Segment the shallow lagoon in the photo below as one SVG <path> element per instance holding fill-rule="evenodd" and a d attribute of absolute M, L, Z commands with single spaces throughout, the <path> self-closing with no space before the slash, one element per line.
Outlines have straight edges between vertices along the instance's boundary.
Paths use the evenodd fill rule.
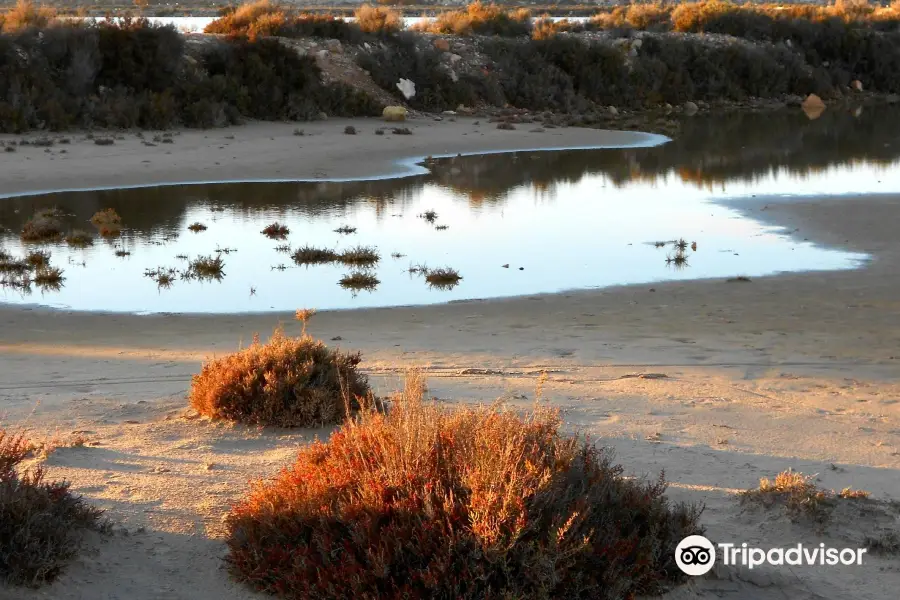
<path fill-rule="evenodd" d="M 123 237 L 76 250 L 62 243 L 48 245 L 53 264 L 64 269 L 65 285 L 58 291 L 0 289 L 0 301 L 39 304 L 81 310 L 141 312 L 231 312 L 289 310 L 304 306 L 325 309 L 420 304 L 711 277 L 760 276 L 779 272 L 855 268 L 865 256 L 819 247 L 735 211 L 735 199 L 780 195 L 797 196 L 892 192 L 900 189 L 893 142 L 900 132 L 896 111 L 886 110 L 856 117 L 841 113 L 810 122 L 801 114 L 753 115 L 689 122 L 679 139 L 655 148 L 516 153 L 443 159 L 427 162 L 428 175 L 370 182 L 331 182 L 212 184 L 49 194 L 0 200 L 0 223 L 9 229 L 0 238 L 6 251 L 20 256 L 31 246 L 20 243 L 17 233 L 35 210 L 56 205 L 69 214 L 69 226 L 91 230 L 88 220 L 95 211 L 112 206 L 123 218 Z M 360 245 L 377 247 L 382 259 L 370 272 L 381 282 L 373 292 L 342 289 L 337 281 L 354 270 L 339 264 L 297 266 L 286 251 L 306 245 L 341 250 Z M 222 255 L 225 276 L 219 281 L 176 280 L 169 288 L 157 286 L 144 272 L 159 267 L 185 270 L 188 258 Z M 456 268 L 464 278 L 453 289 L 436 289 L 408 270 L 412 265 Z M 260 230 L 276 220 L 291 228 L 285 240 L 267 239 Z M 670 260 L 678 254 L 671 242 L 682 238 L 697 249 L 686 248 L 684 264 Z M 196 234 L 186 228 L 197 221 L 209 228 Z M 433 223 L 420 216 L 431 209 L 438 214 Z M 333 230 L 345 225 L 357 232 L 343 235 Z"/>

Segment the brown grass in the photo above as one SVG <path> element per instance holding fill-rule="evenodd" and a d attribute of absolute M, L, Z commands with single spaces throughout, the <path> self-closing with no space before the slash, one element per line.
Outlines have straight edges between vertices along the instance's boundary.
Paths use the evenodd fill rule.
<path fill-rule="evenodd" d="M 583 440 L 562 435 L 558 413 L 539 406 L 524 416 L 498 405 L 452 408 L 424 401 L 425 380 L 415 371 L 407 377 L 405 390 L 391 399 L 388 410 L 371 406 L 331 435 L 327 443 L 317 442 L 300 450 L 296 462 L 270 481 L 258 481 L 226 518 L 229 568 L 236 577 L 260 590 L 296 598 L 591 598 L 611 600 L 658 592 L 681 578 L 674 564 L 674 546 L 687 534 L 700 533 L 698 508 L 668 505 L 663 477 L 654 482 L 624 478 L 608 453 Z"/>
<path fill-rule="evenodd" d="M 189 230 L 195 233 L 207 230 L 208 228 L 204 223 L 196 222 L 188 226 Z"/>
<path fill-rule="evenodd" d="M 846 488 L 837 493 L 819 488 L 814 481 L 814 477 L 790 470 L 786 470 L 776 475 L 775 479 L 761 478 L 758 488 L 747 490 L 741 494 L 741 502 L 755 502 L 767 507 L 778 505 L 784 506 L 790 515 L 795 518 L 804 515 L 819 523 L 827 521 L 835 504 L 838 499 L 867 499 L 870 492 Z"/>
<path fill-rule="evenodd" d="M 200 413 L 214 419 L 224 419 L 246 423 L 287 427 L 307 427 L 341 422 L 357 407 L 358 397 L 367 397 L 369 390 L 366 378 L 356 370 L 361 355 L 342 353 L 307 335 L 288 337 L 281 330 L 277 330 L 265 345 L 256 340 L 247 349 L 204 363 L 201 373 L 193 377 L 189 397 L 191 405 Z"/>
<path fill-rule="evenodd" d="M 85 530 L 104 530 L 107 524 L 101 520 L 102 511 L 84 503 L 81 498 L 71 493 L 67 481 L 46 481 L 44 469 L 40 466 L 22 470 L 21 464 L 27 457 L 32 446 L 22 433 L 10 433 L 0 428 L 0 585 L 7 584 L 36 586 L 56 578 L 79 549 Z"/>

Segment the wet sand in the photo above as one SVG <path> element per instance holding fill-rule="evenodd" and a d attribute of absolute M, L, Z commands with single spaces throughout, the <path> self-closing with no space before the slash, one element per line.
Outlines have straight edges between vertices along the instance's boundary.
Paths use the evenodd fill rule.
<path fill-rule="evenodd" d="M 405 368 L 427 366 L 433 395 L 454 402 L 490 401 L 501 396 L 522 407 L 531 404 L 540 371 L 549 373 L 543 396 L 562 409 L 568 426 L 602 438 L 630 473 L 654 475 L 665 469 L 673 499 L 706 502 L 703 520 L 711 539 L 771 547 L 803 543 L 855 548 L 879 527 L 896 526 L 895 510 L 882 505 L 862 516 L 840 511 L 824 531 L 788 520 L 778 512 L 742 509 L 734 493 L 789 467 L 819 476 L 823 488 L 863 487 L 880 500 L 900 498 L 900 240 L 900 195 L 782 200 L 758 198 L 732 206 L 810 241 L 870 254 L 872 260 L 858 270 L 780 275 L 740 283 L 717 280 L 689 281 L 432 306 L 319 313 L 310 324 L 312 334 L 364 353 L 364 365 L 381 393 L 397 387 Z M 46 462 L 55 476 L 71 479 L 75 489 L 103 507 L 131 533 L 96 542 L 53 586 L 37 591 L 0 589 L 2 598 L 247 598 L 253 595 L 230 582 L 222 569 L 221 517 L 251 478 L 270 475 L 290 460 L 298 445 L 328 431 L 275 431 L 208 423 L 185 411 L 185 391 L 204 357 L 231 351 L 283 321 L 289 332 L 300 331 L 290 314 L 212 316 L 91 314 L 0 305 L 0 409 L 7 423 L 25 424 L 40 436 L 66 438 L 81 430 L 99 446 L 57 449 Z M 152 182 L 147 174 L 212 179 L 223 172 L 264 176 L 274 168 L 265 155 L 300 178 L 320 169 L 331 177 L 369 173 L 361 160 L 376 142 L 397 143 L 397 153 L 379 155 L 382 167 L 401 156 L 532 147 L 533 137 L 579 146 L 582 140 L 614 139 L 603 132 L 569 129 L 534 134 L 486 129 L 474 144 L 471 123 L 423 122 L 416 135 L 384 141 L 370 132 L 378 123 L 357 123 L 358 136 L 343 136 L 344 121 L 315 124 L 337 130 L 320 153 L 285 155 L 288 143 L 316 147 L 320 139 L 291 136 L 288 125 L 257 126 L 257 149 L 220 171 L 206 167 L 228 134 L 249 144 L 250 129 L 181 134 L 173 145 L 133 145 L 111 164 L 100 154 L 117 148 L 73 144 L 66 160 L 30 147 L 0 161 L 1 192 Z M 870 556 L 861 567 L 722 568 L 671 593 L 673 598 L 893 598 L 900 580 L 895 557 Z M 265 150 L 265 132 L 276 132 L 280 152 Z M 638 373 L 664 374 L 664 378 L 625 377 Z"/>

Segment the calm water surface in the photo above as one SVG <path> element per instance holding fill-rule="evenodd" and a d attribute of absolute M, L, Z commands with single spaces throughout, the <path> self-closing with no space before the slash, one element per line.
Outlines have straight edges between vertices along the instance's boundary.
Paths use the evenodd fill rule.
<path fill-rule="evenodd" d="M 122 237 L 111 242 L 97 238 L 91 248 L 75 249 L 51 243 L 51 263 L 64 269 L 64 286 L 58 290 L 0 288 L 0 301 L 90 310 L 141 312 L 228 312 L 344 308 L 421 304 L 706 277 L 758 276 L 780 272 L 856 268 L 865 256 L 815 246 L 747 217 L 719 201 L 777 195 L 800 195 L 900 192 L 900 112 L 882 110 L 859 115 L 832 114 L 810 122 L 801 114 L 730 117 L 689 121 L 682 136 L 660 147 L 619 150 L 530 152 L 434 160 L 427 175 L 394 180 L 348 182 L 220 184 L 63 193 L 0 199 L 0 247 L 18 257 L 32 247 L 19 242 L 18 231 L 35 210 L 56 206 L 66 211 L 69 227 L 93 230 L 88 220 L 95 211 L 112 206 L 122 217 L 125 227 Z M 339 279 L 353 270 L 340 265 L 296 266 L 288 253 L 305 244 L 339 251 L 358 245 L 376 246 L 382 259 L 370 272 L 381 281 L 375 290 L 354 292 L 338 286 Z M 160 288 L 144 272 L 159 267 L 183 270 L 191 258 L 219 255 L 224 259 L 224 277 L 218 281 L 176 280 L 170 288 Z M 464 278 L 452 289 L 431 289 L 421 276 L 407 272 L 411 264 L 456 268 Z M 277 220 L 291 229 L 285 241 L 268 240 L 260 230 Z M 686 249 L 686 264 L 674 265 L 675 248 L 668 242 L 682 238 L 697 250 Z M 209 227 L 198 234 L 186 229 L 194 221 Z M 438 213 L 433 224 L 419 216 L 428 210 Z M 343 225 L 357 228 L 347 236 L 333 231 Z"/>

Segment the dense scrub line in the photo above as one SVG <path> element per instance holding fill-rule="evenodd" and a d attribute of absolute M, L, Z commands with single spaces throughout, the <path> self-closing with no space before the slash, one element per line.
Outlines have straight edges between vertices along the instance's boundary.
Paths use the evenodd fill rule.
<path fill-rule="evenodd" d="M 509 104 L 526 109 L 582 112 L 609 105 L 639 108 L 664 103 L 680 103 L 688 100 L 737 101 L 752 97 L 770 98 L 815 93 L 826 98 L 859 79 L 866 90 L 900 92 L 900 38 L 895 9 L 863 6 L 797 7 L 780 11 L 769 5 L 744 7 L 716 1 L 682 4 L 675 6 L 639 5 L 602 12 L 587 24 L 533 22 L 526 10 L 511 11 L 476 2 L 461 10 L 445 12 L 418 29 L 431 33 L 479 36 L 467 41 L 459 38 L 431 45 L 427 32 L 401 32 L 397 13 L 363 6 L 353 23 L 300 14 L 262 0 L 242 7 L 210 25 L 208 31 L 244 35 L 323 35 L 352 43 L 379 38 L 374 50 L 358 51 L 357 60 L 381 87 L 402 99 L 395 86 L 401 77 L 415 82 L 417 94 L 408 101 L 415 108 L 427 110 L 455 109 L 459 104 L 502 106 Z M 446 63 L 451 48 L 462 47 L 481 56 L 473 65 L 466 55 L 458 67 Z M 561 35 L 566 30 L 613 30 L 602 34 Z M 688 36 L 684 33 L 724 33 L 736 39 Z M 662 33 L 642 34 L 638 43 L 629 29 L 652 29 Z"/>
<path fill-rule="evenodd" d="M 271 39 L 250 40 L 243 38 L 210 41 L 188 53 L 185 40 L 173 27 L 155 25 L 145 20 L 127 18 L 114 23 L 81 23 L 44 21 L 39 9 L 26 7 L 14 13 L 16 27 L 11 27 L 8 13 L 0 37 L 0 132 L 19 132 L 31 129 L 58 130 L 73 127 L 163 128 L 172 126 L 209 127 L 237 123 L 243 118 L 306 120 L 323 113 L 346 116 L 378 114 L 381 107 L 363 92 L 340 84 L 323 85 L 320 72 L 313 58 L 301 56 Z"/>

